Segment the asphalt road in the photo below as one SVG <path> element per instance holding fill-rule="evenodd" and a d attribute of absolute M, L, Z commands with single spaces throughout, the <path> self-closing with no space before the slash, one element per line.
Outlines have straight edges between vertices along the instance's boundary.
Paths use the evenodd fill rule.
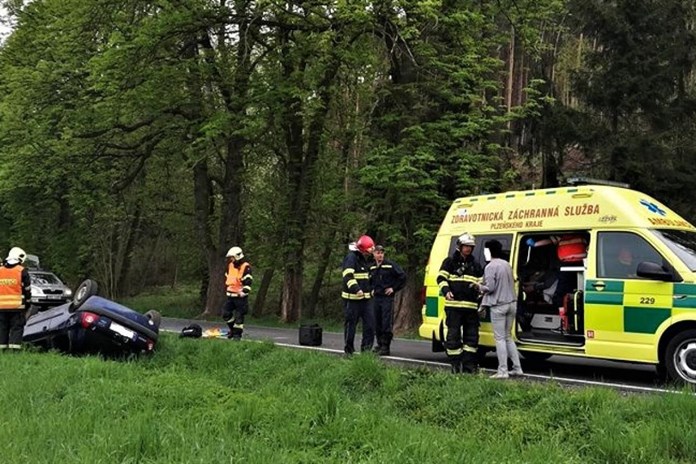
<path fill-rule="evenodd" d="M 578 358 L 556 355 L 544 362 L 521 361 L 527 379 L 536 380 L 555 380 L 562 383 L 582 385 L 604 385 L 614 388 L 630 391 L 669 391 L 667 386 L 661 385 L 654 366 L 638 364 Z M 323 331 L 323 344 L 318 347 L 307 347 L 299 345 L 299 328 L 283 328 L 263 327 L 245 324 L 244 337 L 253 340 L 269 340 L 279 345 L 297 348 L 318 350 L 339 355 L 343 354 L 343 333 Z M 426 340 L 396 339 L 392 342 L 391 356 L 383 358 L 388 362 L 410 366 L 425 366 L 436 369 L 449 369 L 445 353 L 432 353 L 430 342 Z M 164 318 L 161 325 L 161 330 L 176 332 L 180 332 L 182 328 L 193 323 L 199 324 L 203 329 L 226 327 L 223 323 Z M 497 365 L 496 353 L 489 353 L 481 367 L 492 374 Z M 359 346 L 360 335 L 358 333 L 355 345 Z"/>

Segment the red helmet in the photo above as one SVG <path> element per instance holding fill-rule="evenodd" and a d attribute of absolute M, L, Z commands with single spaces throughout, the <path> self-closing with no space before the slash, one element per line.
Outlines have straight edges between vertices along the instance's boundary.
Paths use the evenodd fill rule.
<path fill-rule="evenodd" d="M 363 235 L 359 237 L 356 243 L 356 246 L 361 253 L 367 253 L 371 252 L 375 245 L 374 241 L 369 235 Z"/>

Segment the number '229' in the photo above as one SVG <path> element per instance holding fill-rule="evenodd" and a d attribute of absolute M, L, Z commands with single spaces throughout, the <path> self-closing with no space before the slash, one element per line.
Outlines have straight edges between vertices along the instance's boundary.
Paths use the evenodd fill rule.
<path fill-rule="evenodd" d="M 655 298 L 653 297 L 640 297 L 640 304 L 654 304 L 655 302 Z"/>

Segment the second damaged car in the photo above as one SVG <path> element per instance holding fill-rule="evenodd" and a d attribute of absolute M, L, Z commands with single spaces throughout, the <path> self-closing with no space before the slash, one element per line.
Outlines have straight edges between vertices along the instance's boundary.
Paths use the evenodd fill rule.
<path fill-rule="evenodd" d="M 23 341 L 45 348 L 53 348 L 70 353 L 80 353 L 95 352 L 107 354 L 149 353 L 153 351 L 158 338 L 161 315 L 155 310 L 143 314 L 105 298 L 97 296 L 97 283 L 92 280 L 86 280 L 76 290 L 72 301 L 29 317 L 25 325 Z"/>

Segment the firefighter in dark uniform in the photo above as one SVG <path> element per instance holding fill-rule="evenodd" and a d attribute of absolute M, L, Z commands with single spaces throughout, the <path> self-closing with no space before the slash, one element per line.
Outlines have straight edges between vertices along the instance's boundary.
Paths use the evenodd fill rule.
<path fill-rule="evenodd" d="M 354 339 L 358 320 L 362 320 L 362 330 L 361 351 L 371 351 L 374 340 L 374 313 L 371 298 L 371 288 L 369 276 L 370 263 L 369 258 L 374 249 L 374 242 L 371 237 L 364 235 L 349 247 L 349 252 L 344 259 L 342 265 L 342 296 L 344 303 L 344 354 L 351 355 L 354 351 Z"/>
<path fill-rule="evenodd" d="M 478 306 L 479 294 L 476 284 L 480 283 L 483 272 L 482 267 L 477 263 L 472 254 L 475 244 L 475 238 L 470 234 L 466 233 L 457 238 L 455 252 L 443 261 L 437 280 L 441 295 L 445 297 L 445 308 L 447 333 L 445 343 L 446 352 L 451 362 L 453 373 L 467 372 L 472 373 L 477 370 L 477 352 L 479 336 L 479 325 Z"/>
<path fill-rule="evenodd" d="M 20 248 L 14 247 L 9 252 L 7 257 L 0 266 L 0 350 L 17 350 L 21 348 L 26 310 L 30 307 L 31 291 L 31 281 L 28 271 L 22 266 L 27 254 Z"/>
<path fill-rule="evenodd" d="M 226 289 L 227 299 L 223 309 L 223 317 L 230 329 L 228 337 L 234 340 L 240 340 L 242 336 L 244 325 L 244 318 L 248 311 L 248 297 L 250 293 L 253 279 L 251 271 L 251 266 L 244 256 L 242 249 L 236 246 L 229 249 L 226 256 L 227 260 L 227 267 L 225 275 L 226 279 Z"/>
<path fill-rule="evenodd" d="M 373 302 L 374 308 L 377 345 L 375 351 L 381 356 L 390 356 L 390 346 L 393 335 L 393 310 L 395 293 L 403 288 L 406 283 L 406 274 L 398 264 L 391 260 L 384 257 L 384 249 L 383 245 L 377 245 L 373 253 L 375 261 L 370 268 L 370 276 L 374 298 Z"/>

